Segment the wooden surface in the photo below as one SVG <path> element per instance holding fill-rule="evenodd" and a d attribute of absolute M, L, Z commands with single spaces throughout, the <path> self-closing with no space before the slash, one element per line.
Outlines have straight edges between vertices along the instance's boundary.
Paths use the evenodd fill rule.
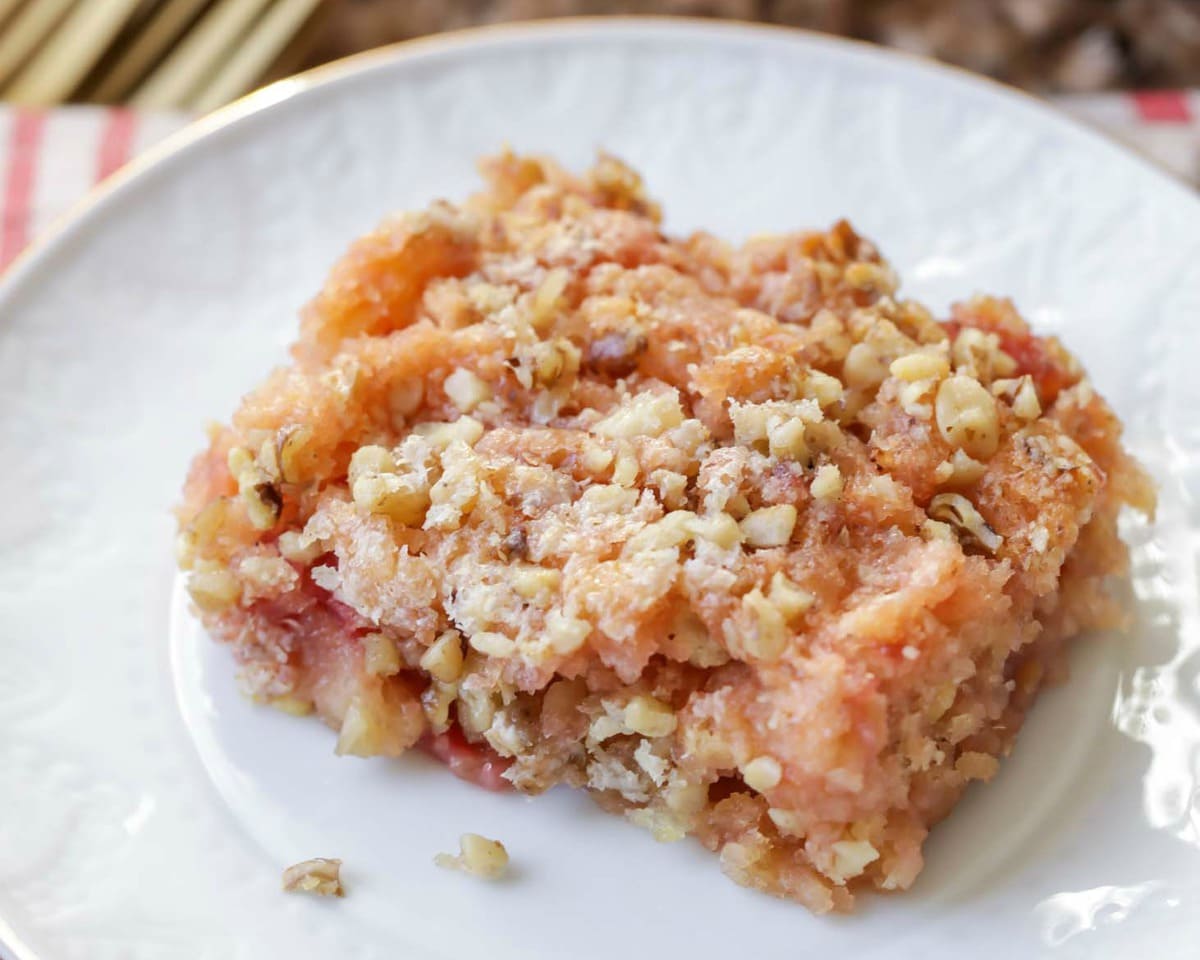
<path fill-rule="evenodd" d="M 567 15 L 632 13 L 713 16 L 778 23 L 859 37 L 925 54 L 1037 90 L 1049 92 L 1084 92 L 1111 88 L 1200 87 L 1200 0 L 335 0 L 329 22 L 311 58 L 315 62 L 395 40 L 482 23 Z"/>

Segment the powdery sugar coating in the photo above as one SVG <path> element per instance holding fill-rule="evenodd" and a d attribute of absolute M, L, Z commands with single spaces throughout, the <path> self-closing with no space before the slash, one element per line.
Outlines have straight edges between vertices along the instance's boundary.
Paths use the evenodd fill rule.
<path fill-rule="evenodd" d="M 249 692 L 295 714 L 313 711 L 338 731 L 339 753 L 394 756 L 421 742 L 469 780 L 536 793 L 560 782 L 582 787 L 664 840 L 693 835 L 717 852 L 732 879 L 823 911 L 850 908 L 856 888 L 906 889 L 919 874 L 923 838 L 972 780 L 992 777 L 1041 684 L 1060 675 L 1063 643 L 1083 630 L 1122 622 L 1109 582 L 1127 566 L 1115 523 L 1122 504 L 1152 511 L 1152 489 L 1119 444 L 1120 425 L 1060 343 L 1032 335 L 1009 302 L 977 297 L 938 322 L 921 305 L 895 298 L 896 277 L 871 244 L 842 222 L 825 232 L 756 238 L 735 249 L 708 235 L 667 239 L 635 173 L 608 156 L 580 179 L 545 160 L 502 155 L 483 163 L 488 189 L 467 201 L 393 219 L 352 246 L 304 314 L 292 366 L 274 372 L 194 462 L 180 510 L 180 559 L 206 627 L 234 648 Z"/>

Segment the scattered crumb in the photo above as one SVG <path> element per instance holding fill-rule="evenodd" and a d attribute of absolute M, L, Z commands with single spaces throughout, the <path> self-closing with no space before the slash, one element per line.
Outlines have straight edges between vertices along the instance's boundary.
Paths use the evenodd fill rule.
<path fill-rule="evenodd" d="M 505 875 L 509 862 L 509 857 L 506 849 L 502 843 L 473 833 L 465 833 L 460 838 L 460 853 L 456 856 L 445 853 L 438 854 L 433 861 L 439 866 L 459 870 L 475 876 L 490 880 L 499 879 Z"/>
<path fill-rule="evenodd" d="M 283 891 L 309 893 L 322 896 L 344 896 L 344 890 L 340 878 L 341 860 L 334 858 L 313 858 L 287 867 L 282 874 Z"/>

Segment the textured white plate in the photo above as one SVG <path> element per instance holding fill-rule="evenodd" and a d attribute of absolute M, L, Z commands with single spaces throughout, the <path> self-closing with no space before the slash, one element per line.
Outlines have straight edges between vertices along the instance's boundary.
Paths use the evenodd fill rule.
<path fill-rule="evenodd" d="M 0 311 L 0 939 L 19 960 L 146 958 L 722 957 L 1115 957 L 1195 957 L 1200 901 L 1200 633 L 1196 573 L 1200 376 L 1200 203 L 1180 186 L 1037 104 L 960 74 L 866 48 L 785 32 L 676 23 L 579 23 L 488 32 L 402 48 L 274 87 L 187 133 L 153 163 L 123 177 L 4 281 Z M 895 259 L 910 292 L 940 305 L 978 289 L 1010 293 L 1039 326 L 1063 332 L 1128 422 L 1131 443 L 1162 482 L 1159 525 L 1133 526 L 1140 625 L 1133 638 L 1097 638 L 1079 646 L 1071 685 L 1046 695 L 996 783 L 975 790 L 928 844 L 928 870 L 907 896 L 865 897 L 855 917 L 824 919 L 725 882 L 714 859 L 688 842 L 666 847 L 579 797 L 560 793 L 534 800 L 476 792 L 420 757 L 399 763 L 333 758 L 331 735 L 318 725 L 249 706 L 234 693 L 228 656 L 196 632 L 173 589 L 171 504 L 206 417 L 222 416 L 283 352 L 299 308 L 343 245 L 386 213 L 472 188 L 472 158 L 507 141 L 582 165 L 601 144 L 642 168 L 676 231 L 703 225 L 734 237 L 851 217 Z M 434 868 L 430 859 L 468 829 L 502 837 L 517 864 L 512 882 L 489 886 Z M 280 894 L 279 868 L 312 855 L 342 856 L 350 895 L 333 903 Z"/>

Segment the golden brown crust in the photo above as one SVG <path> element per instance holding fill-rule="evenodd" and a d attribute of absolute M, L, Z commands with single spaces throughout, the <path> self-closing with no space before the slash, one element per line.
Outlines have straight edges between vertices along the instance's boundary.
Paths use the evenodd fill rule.
<path fill-rule="evenodd" d="M 236 649 L 249 690 L 292 711 L 314 710 L 339 731 L 340 753 L 395 755 L 427 736 L 455 768 L 534 792 L 560 782 L 583 786 L 666 840 L 691 833 L 717 851 L 732 878 L 821 910 L 849 908 L 852 887 L 907 888 L 920 870 L 922 837 L 972 779 L 989 779 L 1069 637 L 1119 618 L 1106 581 L 1126 564 L 1114 521 L 1123 504 L 1152 509 L 1150 485 L 1119 444 L 1119 424 L 1059 343 L 1034 337 L 1007 302 L 980 298 L 957 307 L 946 323 L 894 296 L 897 279 L 872 245 L 842 221 L 827 232 L 755 239 L 735 250 L 709 236 L 667 239 L 636 175 L 608 156 L 581 179 L 547 161 L 505 154 L 484 163 L 489 189 L 466 203 L 395 219 L 354 246 L 305 313 L 292 367 L 274 372 L 195 461 L 180 510 L 181 562 L 206 625 Z"/>

